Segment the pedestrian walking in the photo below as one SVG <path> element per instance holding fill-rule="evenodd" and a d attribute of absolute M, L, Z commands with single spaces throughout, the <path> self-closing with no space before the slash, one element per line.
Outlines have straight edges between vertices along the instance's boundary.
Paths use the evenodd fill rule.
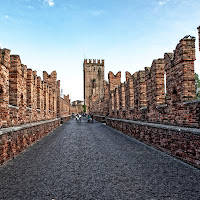
<path fill-rule="evenodd" d="M 91 114 L 91 117 L 93 123 L 93 114 Z"/>
<path fill-rule="evenodd" d="M 91 120 L 91 118 L 89 114 L 88 115 L 88 124 Z"/>
<path fill-rule="evenodd" d="M 83 115 L 79 114 L 79 121 L 81 121 L 82 116 Z"/>

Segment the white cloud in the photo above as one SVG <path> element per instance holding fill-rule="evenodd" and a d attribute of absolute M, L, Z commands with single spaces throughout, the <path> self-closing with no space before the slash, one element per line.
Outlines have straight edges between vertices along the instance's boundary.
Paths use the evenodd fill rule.
<path fill-rule="evenodd" d="M 55 5 L 55 4 L 54 0 L 43 0 L 45 4 L 46 4 L 51 7 Z"/>
<path fill-rule="evenodd" d="M 170 1 L 171 0 L 162 0 L 164 1 L 159 1 L 158 3 L 159 5 L 163 5 Z"/>
<path fill-rule="evenodd" d="M 2 18 L 2 19 L 5 24 L 9 21 L 10 17 L 8 15 L 4 15 Z"/>

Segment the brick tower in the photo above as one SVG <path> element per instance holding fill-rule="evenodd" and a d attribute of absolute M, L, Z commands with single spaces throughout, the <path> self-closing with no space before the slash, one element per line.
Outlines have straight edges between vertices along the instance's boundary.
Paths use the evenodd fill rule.
<path fill-rule="evenodd" d="M 99 60 L 93 59 L 93 62 L 90 58 L 89 60 L 85 59 L 84 60 L 83 66 L 84 80 L 84 104 L 86 105 L 87 111 L 88 113 L 90 110 L 90 100 L 92 96 L 93 95 L 98 96 L 98 98 L 102 97 L 103 96 L 104 88 L 104 60 Z"/>

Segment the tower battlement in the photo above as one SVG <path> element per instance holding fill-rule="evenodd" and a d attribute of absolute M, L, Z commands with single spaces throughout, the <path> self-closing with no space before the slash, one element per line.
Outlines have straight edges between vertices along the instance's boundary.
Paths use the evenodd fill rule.
<path fill-rule="evenodd" d="M 104 66 L 104 60 L 102 59 L 84 59 L 84 64 L 88 64 L 99 65 Z"/>

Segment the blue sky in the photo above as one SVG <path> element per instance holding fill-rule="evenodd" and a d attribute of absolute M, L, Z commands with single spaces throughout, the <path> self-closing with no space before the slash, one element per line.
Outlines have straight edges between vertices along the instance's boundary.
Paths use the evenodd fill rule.
<path fill-rule="evenodd" d="M 0 44 L 1 48 L 7 48 L 11 50 L 11 54 L 19 54 L 23 63 L 37 72 L 40 77 L 43 70 L 49 72 L 56 70 L 61 81 L 61 87 L 66 95 L 69 94 L 72 100 L 80 99 L 83 100 L 83 64 L 84 54 L 86 58 L 105 59 L 105 80 L 109 71 L 117 72 L 122 70 L 122 81 L 124 81 L 125 71 L 129 71 L 132 74 L 138 70 L 142 70 L 147 66 L 151 66 L 153 59 L 162 58 L 165 52 L 172 52 L 181 38 L 188 34 L 197 37 L 197 28 L 200 24 L 200 0 L 96 0 L 0 0 Z M 200 75 L 200 53 L 196 51 L 197 59 L 195 63 L 195 70 Z"/>

